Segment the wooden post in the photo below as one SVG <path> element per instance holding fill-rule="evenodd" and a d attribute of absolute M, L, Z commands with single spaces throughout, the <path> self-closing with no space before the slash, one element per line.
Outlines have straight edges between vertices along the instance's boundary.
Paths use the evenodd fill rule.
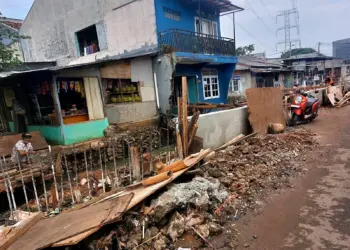
<path fill-rule="evenodd" d="M 182 77 L 182 106 L 183 132 L 182 140 L 183 142 L 183 149 L 184 157 L 187 157 L 188 155 L 188 127 L 187 125 L 188 121 L 187 119 L 188 115 L 187 104 L 188 100 L 187 83 L 187 77 Z"/>
<path fill-rule="evenodd" d="M 131 158 L 131 162 L 132 166 L 133 176 L 134 180 L 139 181 L 141 181 L 141 172 L 140 161 L 138 149 L 137 147 L 130 147 Z"/>
<path fill-rule="evenodd" d="M 178 157 L 182 159 L 183 159 L 184 155 L 183 154 L 183 148 L 182 137 L 181 139 L 183 128 L 182 129 L 183 124 L 182 109 L 182 98 L 180 97 L 177 98 L 178 114 L 178 131 L 176 131 L 177 143 L 177 149 Z"/>
<path fill-rule="evenodd" d="M 58 123 L 59 124 L 55 124 L 62 126 L 63 124 L 63 119 L 60 102 L 59 98 L 57 85 L 56 76 L 53 77 L 52 88 L 52 95 L 54 107 L 55 110 Z"/>

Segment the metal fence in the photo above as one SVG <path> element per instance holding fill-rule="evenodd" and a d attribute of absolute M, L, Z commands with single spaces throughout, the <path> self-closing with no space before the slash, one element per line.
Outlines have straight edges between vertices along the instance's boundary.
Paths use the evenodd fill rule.
<path fill-rule="evenodd" d="M 58 152 L 54 153 L 51 147 L 32 157 L 27 163 L 22 163 L 18 160 L 14 163 L 2 156 L 0 160 L 0 180 L 6 193 L 10 209 L 14 217 L 19 206 L 28 211 L 36 210 L 49 212 L 56 208 L 70 207 L 88 200 L 109 191 L 118 189 L 140 181 L 152 175 L 155 170 L 155 161 L 168 162 L 175 157 L 174 147 L 169 144 L 169 129 L 164 129 L 147 131 L 151 136 L 136 138 L 127 134 L 117 135 L 97 141 L 69 147 L 64 147 Z M 25 201 L 22 194 L 17 199 L 15 189 L 23 190 Z M 139 174 L 135 174 L 135 164 L 139 166 Z"/>
<path fill-rule="evenodd" d="M 179 52 L 201 53 L 206 54 L 210 54 L 231 56 L 235 56 L 235 43 L 233 39 L 221 37 L 194 32 L 177 29 L 172 29 L 159 33 L 159 46 L 166 52 L 174 51 Z"/>

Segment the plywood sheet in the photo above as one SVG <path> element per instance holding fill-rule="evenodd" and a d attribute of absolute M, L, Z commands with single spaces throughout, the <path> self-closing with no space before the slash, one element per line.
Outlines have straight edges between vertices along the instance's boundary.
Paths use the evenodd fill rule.
<path fill-rule="evenodd" d="M 251 88 L 246 90 L 247 101 L 248 105 L 249 116 L 249 120 L 253 128 L 254 132 L 258 132 L 258 133 L 263 135 L 267 134 L 269 124 L 274 123 L 286 124 L 285 118 L 283 110 L 283 94 L 281 88 Z"/>
<path fill-rule="evenodd" d="M 14 146 L 21 138 L 22 134 L 14 134 L 16 135 L 0 136 L 0 155 L 10 156 L 12 154 L 12 150 Z M 34 150 L 39 150 L 44 149 L 48 147 L 48 145 L 45 139 L 45 138 L 40 135 L 40 132 L 31 132 L 32 138 L 32 143 Z"/>
<path fill-rule="evenodd" d="M 101 78 L 114 79 L 120 79 L 118 78 L 125 79 L 131 79 L 131 66 L 130 62 L 121 62 L 123 63 L 117 62 L 119 63 L 115 63 L 107 65 L 101 68 L 100 71 Z"/>
<path fill-rule="evenodd" d="M 94 232 L 94 229 L 98 229 L 106 224 L 111 223 L 110 219 L 116 219 L 126 210 L 130 202 L 133 197 L 133 193 L 131 193 L 119 197 L 112 201 L 108 201 L 87 207 L 79 210 L 63 213 L 55 217 L 42 220 L 36 224 L 31 228 L 18 240 L 8 249 L 24 249 L 29 250 L 42 249 L 50 246 L 56 243 L 78 235 L 87 232 Z"/>

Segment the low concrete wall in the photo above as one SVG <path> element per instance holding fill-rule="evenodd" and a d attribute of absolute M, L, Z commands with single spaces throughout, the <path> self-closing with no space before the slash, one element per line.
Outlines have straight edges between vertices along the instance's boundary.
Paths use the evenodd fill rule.
<path fill-rule="evenodd" d="M 150 101 L 148 102 L 133 103 L 117 104 L 111 104 L 104 106 L 107 114 L 108 120 L 110 123 L 120 123 L 133 122 L 137 122 L 145 120 L 149 120 L 157 117 L 157 110 L 155 101 Z"/>
<path fill-rule="evenodd" d="M 204 148 L 215 148 L 221 146 L 235 137 L 241 134 L 247 134 L 249 127 L 248 115 L 248 111 L 247 107 L 238 108 L 230 110 L 215 112 L 207 114 L 200 115 L 198 123 L 199 128 L 196 135 L 203 138 L 204 142 Z"/>

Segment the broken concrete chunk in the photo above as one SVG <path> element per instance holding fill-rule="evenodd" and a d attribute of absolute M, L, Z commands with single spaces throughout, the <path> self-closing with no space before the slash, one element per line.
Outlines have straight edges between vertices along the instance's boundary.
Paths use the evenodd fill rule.
<path fill-rule="evenodd" d="M 210 223 L 209 226 L 209 231 L 211 236 L 216 235 L 222 233 L 223 229 L 222 228 L 219 224 L 214 223 Z"/>
<path fill-rule="evenodd" d="M 175 212 L 170 221 L 167 233 L 168 235 L 172 240 L 174 242 L 181 236 L 182 236 L 185 230 L 185 219 L 177 212 Z"/>
<path fill-rule="evenodd" d="M 204 221 L 204 216 L 201 214 L 197 214 L 193 212 L 191 214 L 186 217 L 186 227 L 189 227 L 187 228 L 197 225 L 202 224 Z"/>
<path fill-rule="evenodd" d="M 198 225 L 195 227 L 199 234 L 200 233 L 204 238 L 208 238 L 210 234 L 209 227 L 207 224 L 201 224 L 203 225 Z"/>
<path fill-rule="evenodd" d="M 162 220 L 168 213 L 178 208 L 185 208 L 189 204 L 207 211 L 209 205 L 216 205 L 222 203 L 229 195 L 225 188 L 221 184 L 217 179 L 210 178 L 208 179 L 201 177 L 195 177 L 191 182 L 185 183 L 174 184 L 170 186 L 169 190 L 160 195 L 157 199 L 152 201 L 152 205 L 155 209 L 149 215 L 151 221 L 158 222 Z M 216 204 L 211 204 L 213 202 Z"/>

